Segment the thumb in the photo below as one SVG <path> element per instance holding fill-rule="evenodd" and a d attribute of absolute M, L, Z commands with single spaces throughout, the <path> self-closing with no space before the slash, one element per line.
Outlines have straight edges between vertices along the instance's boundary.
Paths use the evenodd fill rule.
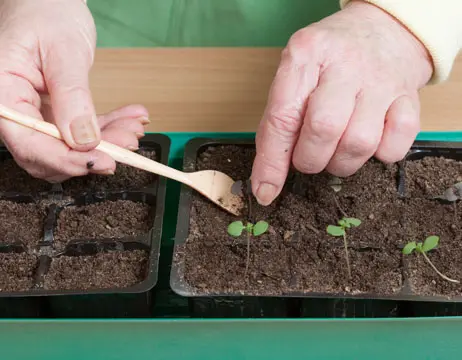
<path fill-rule="evenodd" d="M 268 103 L 266 108 L 256 136 L 256 155 L 253 166 L 251 180 L 253 193 L 260 204 L 265 206 L 270 204 L 279 195 L 285 182 L 291 162 L 292 155 L 304 117 L 308 97 L 316 86 L 319 73 L 319 66 L 315 61 L 305 59 L 301 60 L 296 51 L 292 51 L 290 42 L 288 47 L 284 52 L 269 94 Z"/>
<path fill-rule="evenodd" d="M 79 52 L 79 44 L 69 40 L 70 45 L 54 46 L 46 54 L 43 64 L 43 72 L 50 98 L 54 120 L 68 146 L 76 150 L 87 151 L 97 146 L 101 136 L 89 86 L 89 73 L 92 61 L 92 55 L 88 53 L 88 47 L 84 46 Z M 74 49 L 70 49 L 73 44 Z"/>

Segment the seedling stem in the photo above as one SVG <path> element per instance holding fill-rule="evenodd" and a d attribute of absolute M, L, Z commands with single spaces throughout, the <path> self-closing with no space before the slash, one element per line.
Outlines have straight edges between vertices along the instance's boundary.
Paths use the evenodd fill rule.
<path fill-rule="evenodd" d="M 250 239 L 251 235 L 255 236 L 255 237 L 259 236 L 263 234 L 268 230 L 269 226 L 268 222 L 263 221 L 259 221 L 255 224 L 248 222 L 245 226 L 242 221 L 236 221 L 228 225 L 228 234 L 234 237 L 239 237 L 245 229 L 246 233 L 247 251 L 246 263 L 245 276 L 247 276 L 250 258 Z"/>
<path fill-rule="evenodd" d="M 424 258 L 431 267 L 440 277 L 449 282 L 456 283 L 460 283 L 458 280 L 452 279 L 448 277 L 439 271 L 429 258 L 426 253 L 434 249 L 438 246 L 439 240 L 439 236 L 428 236 L 423 243 L 421 242 L 417 243 L 414 241 L 409 243 L 404 247 L 402 251 L 404 255 L 410 255 L 414 251 L 418 253 L 418 254 L 422 254 Z"/>
<path fill-rule="evenodd" d="M 351 279 L 352 273 L 351 275 L 351 270 L 349 256 L 348 244 L 347 239 L 346 230 L 352 227 L 356 227 L 361 224 L 361 220 L 354 218 L 343 217 L 342 219 L 338 221 L 338 226 L 334 225 L 328 225 L 326 230 L 329 235 L 337 237 L 342 236 L 343 238 L 347 268 L 349 278 Z"/>

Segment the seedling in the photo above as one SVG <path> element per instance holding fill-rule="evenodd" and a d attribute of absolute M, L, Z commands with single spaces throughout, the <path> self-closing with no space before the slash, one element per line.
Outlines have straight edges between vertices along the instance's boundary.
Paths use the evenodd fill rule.
<path fill-rule="evenodd" d="M 328 225 L 326 230 L 329 235 L 336 237 L 342 236 L 344 241 L 345 254 L 349 278 L 351 278 L 351 269 L 350 265 L 347 238 L 347 232 L 346 230 L 352 227 L 357 227 L 361 224 L 361 220 L 354 218 L 343 217 L 342 219 L 338 221 L 338 225 Z"/>
<path fill-rule="evenodd" d="M 250 236 L 252 235 L 256 237 L 261 235 L 265 233 L 269 228 L 269 224 L 265 221 L 259 221 L 255 224 L 248 222 L 245 226 L 242 221 L 235 221 L 228 225 L 228 234 L 234 237 L 240 237 L 245 230 L 247 237 L 246 236 L 247 246 L 247 253 L 245 275 L 247 275 L 249 265 L 250 253 Z"/>
<path fill-rule="evenodd" d="M 438 275 L 447 281 L 455 283 L 459 283 L 459 281 L 450 278 L 441 273 L 431 261 L 427 255 L 427 251 L 428 252 L 434 249 L 438 246 L 439 242 L 439 236 L 428 236 L 423 243 L 414 241 L 410 242 L 404 247 L 402 251 L 404 255 L 409 255 L 414 251 L 422 255 L 427 262 Z"/>
<path fill-rule="evenodd" d="M 462 199 L 462 182 L 459 182 L 446 189 L 443 195 L 437 196 L 436 197 L 436 198 L 444 200 L 451 202 L 454 202 Z"/>
<path fill-rule="evenodd" d="M 342 190 L 342 181 L 340 178 L 333 176 L 333 178 L 332 176 L 328 182 L 328 184 L 332 189 L 336 193 Z"/>

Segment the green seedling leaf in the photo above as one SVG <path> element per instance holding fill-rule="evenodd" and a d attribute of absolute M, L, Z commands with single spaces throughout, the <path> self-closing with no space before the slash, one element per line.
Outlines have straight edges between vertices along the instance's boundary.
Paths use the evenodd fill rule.
<path fill-rule="evenodd" d="M 336 237 L 340 236 L 344 236 L 345 234 L 345 230 L 340 226 L 328 225 L 326 230 L 328 234 L 329 234 L 332 236 L 336 236 Z"/>
<path fill-rule="evenodd" d="M 437 236 L 431 236 L 427 237 L 423 244 L 422 249 L 423 252 L 427 252 L 437 247 L 439 242 L 439 237 Z"/>
<path fill-rule="evenodd" d="M 423 253 L 422 246 L 423 245 L 420 241 L 419 243 L 417 243 L 416 247 L 416 251 L 421 253 L 422 251 Z"/>
<path fill-rule="evenodd" d="M 338 225 L 343 228 L 348 227 L 349 227 L 348 223 L 343 219 L 342 219 L 338 221 Z"/>
<path fill-rule="evenodd" d="M 410 242 L 402 249 L 403 254 L 408 255 L 410 254 L 416 249 L 417 245 L 415 241 L 411 242 Z"/>
<path fill-rule="evenodd" d="M 361 224 L 361 220 L 356 218 L 344 218 L 344 219 L 348 224 L 352 226 L 357 227 Z"/>
<path fill-rule="evenodd" d="M 242 221 L 236 221 L 228 225 L 228 234 L 235 237 L 239 237 L 242 233 L 242 232 L 246 227 L 244 226 Z"/>
<path fill-rule="evenodd" d="M 269 226 L 269 224 L 265 221 L 259 221 L 254 225 L 253 230 L 253 234 L 254 236 L 258 236 L 263 234 L 268 230 Z"/>

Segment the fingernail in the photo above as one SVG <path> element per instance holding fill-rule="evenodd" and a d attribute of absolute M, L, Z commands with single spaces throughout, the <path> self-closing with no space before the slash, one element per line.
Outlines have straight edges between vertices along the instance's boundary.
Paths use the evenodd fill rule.
<path fill-rule="evenodd" d="M 136 119 L 137 120 L 141 122 L 141 124 L 146 125 L 150 123 L 150 122 L 149 118 L 145 116 L 142 116 Z"/>
<path fill-rule="evenodd" d="M 108 175 L 114 175 L 115 173 L 112 169 L 108 169 L 101 172 L 105 174 Z"/>
<path fill-rule="evenodd" d="M 261 183 L 257 191 L 256 197 L 259 204 L 265 206 L 269 205 L 274 199 L 275 198 L 277 189 L 274 185 L 266 183 Z"/>
<path fill-rule="evenodd" d="M 138 138 L 139 139 L 145 136 L 145 134 L 143 133 L 138 133 L 137 131 L 136 135 Z"/>
<path fill-rule="evenodd" d="M 89 116 L 83 116 L 77 118 L 73 120 L 70 126 L 71 132 L 74 140 L 77 144 L 81 145 L 85 145 L 97 141 L 97 133 L 95 119 Z"/>
<path fill-rule="evenodd" d="M 139 148 L 131 145 L 130 145 L 126 148 L 131 151 L 135 151 L 139 150 Z"/>

